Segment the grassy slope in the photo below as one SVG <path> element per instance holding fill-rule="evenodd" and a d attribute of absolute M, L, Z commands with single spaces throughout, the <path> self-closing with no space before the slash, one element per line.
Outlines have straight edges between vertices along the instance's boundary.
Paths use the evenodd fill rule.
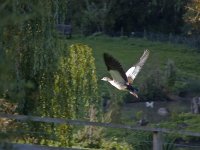
<path fill-rule="evenodd" d="M 119 59 L 125 70 L 129 68 L 133 64 L 137 61 L 143 52 L 144 49 L 149 49 L 151 53 L 149 59 L 137 80 L 141 77 L 147 75 L 148 71 L 157 67 L 161 67 L 162 68 L 167 61 L 169 59 L 173 60 L 179 71 L 184 74 L 194 77 L 198 77 L 200 73 L 200 54 L 195 52 L 195 50 L 190 48 L 183 45 L 177 45 L 168 43 L 154 42 L 149 41 L 144 39 L 130 38 L 113 38 L 101 36 L 101 37 L 76 37 L 69 40 L 67 42 L 69 45 L 75 43 L 83 43 L 89 45 L 94 51 L 94 56 L 96 60 L 96 64 L 98 76 L 100 78 L 105 75 L 107 75 L 106 68 L 104 64 L 102 56 L 103 52 L 107 52 L 111 54 L 116 58 Z"/>
<path fill-rule="evenodd" d="M 119 59 L 125 69 L 127 69 L 138 60 L 142 53 L 144 49 L 149 49 L 151 53 L 149 59 L 145 65 L 139 76 L 135 80 L 137 86 L 148 74 L 149 70 L 154 70 L 157 66 L 163 68 L 167 61 L 169 59 L 173 60 L 179 72 L 179 75 L 183 76 L 187 78 L 196 78 L 200 79 L 199 75 L 200 73 L 200 53 L 195 52 L 195 50 L 190 48 L 183 45 L 177 45 L 168 43 L 154 42 L 149 41 L 144 39 L 128 38 L 113 38 L 100 36 L 100 37 L 76 37 L 69 40 L 67 42 L 69 45 L 75 43 L 83 43 L 88 45 L 93 48 L 94 52 L 94 56 L 96 60 L 96 64 L 98 76 L 99 79 L 103 77 L 109 75 L 104 64 L 102 56 L 103 52 L 107 52 L 111 54 L 115 57 Z M 111 86 L 99 80 L 99 84 L 102 91 L 113 91 L 110 93 L 119 93 L 119 95 L 115 96 L 114 95 L 114 99 L 124 94 L 126 92 L 120 92 L 114 88 L 111 88 Z M 127 113 L 134 113 L 143 108 L 138 106 L 135 110 L 135 112 L 130 111 Z M 130 114 L 129 117 L 126 119 L 123 117 L 126 121 L 130 119 Z M 169 103 L 169 105 L 175 105 L 170 103 Z M 171 108 L 173 106 L 168 106 Z"/>

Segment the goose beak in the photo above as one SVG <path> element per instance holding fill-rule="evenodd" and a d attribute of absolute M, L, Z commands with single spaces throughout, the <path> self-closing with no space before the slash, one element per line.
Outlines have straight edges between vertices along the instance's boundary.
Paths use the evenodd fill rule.
<path fill-rule="evenodd" d="M 132 92 L 130 92 L 130 94 L 136 97 L 137 99 L 138 97 L 138 95 L 136 93 Z"/>

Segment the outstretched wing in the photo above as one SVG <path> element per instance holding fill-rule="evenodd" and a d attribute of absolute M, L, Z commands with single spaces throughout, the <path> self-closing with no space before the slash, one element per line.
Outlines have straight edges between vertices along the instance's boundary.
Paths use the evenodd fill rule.
<path fill-rule="evenodd" d="M 128 77 L 128 82 L 130 83 L 134 82 L 133 81 L 136 77 L 140 71 L 147 59 L 149 55 L 149 51 L 147 50 L 145 50 L 143 54 L 140 58 L 140 59 L 137 64 L 136 64 L 129 69 L 128 70 L 126 73 L 127 79 Z"/>
<path fill-rule="evenodd" d="M 103 54 L 105 63 L 107 67 L 107 69 L 112 77 L 116 82 L 123 83 L 123 84 L 128 82 L 127 76 L 126 75 L 120 63 L 114 58 L 110 55 L 106 53 Z"/>

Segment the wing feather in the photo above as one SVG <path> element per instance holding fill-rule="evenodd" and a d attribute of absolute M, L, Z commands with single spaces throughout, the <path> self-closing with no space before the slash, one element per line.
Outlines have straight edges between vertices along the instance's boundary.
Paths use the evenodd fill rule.
<path fill-rule="evenodd" d="M 141 56 L 139 61 L 133 66 L 129 69 L 128 70 L 126 73 L 127 79 L 128 77 L 128 82 L 130 83 L 134 82 L 133 81 L 136 77 L 142 68 L 147 59 L 149 55 L 149 51 L 147 50 L 145 50 L 142 56 Z"/>
<path fill-rule="evenodd" d="M 121 83 L 127 83 L 128 81 L 127 77 L 124 70 L 123 69 L 120 63 L 114 58 L 110 55 L 106 53 L 104 53 L 104 60 L 107 67 L 107 69 L 112 77 L 113 79 L 114 80 Z"/>

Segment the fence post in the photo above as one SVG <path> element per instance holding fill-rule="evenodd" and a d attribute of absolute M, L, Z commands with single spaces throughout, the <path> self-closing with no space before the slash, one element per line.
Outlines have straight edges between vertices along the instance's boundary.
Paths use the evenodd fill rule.
<path fill-rule="evenodd" d="M 162 137 L 161 132 L 155 131 L 153 133 L 153 150 L 162 150 Z"/>

